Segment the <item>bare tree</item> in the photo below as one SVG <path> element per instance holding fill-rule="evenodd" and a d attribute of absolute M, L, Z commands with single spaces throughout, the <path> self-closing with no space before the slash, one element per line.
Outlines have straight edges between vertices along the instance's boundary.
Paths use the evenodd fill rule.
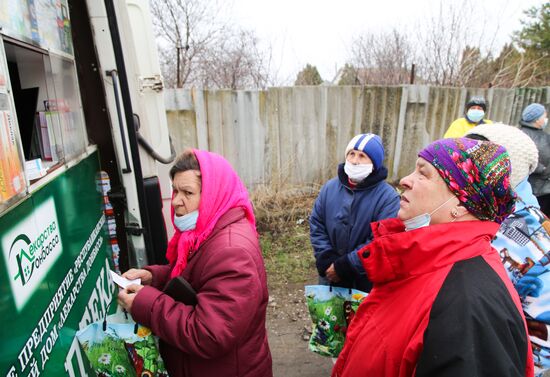
<path fill-rule="evenodd" d="M 206 1 L 194 0 L 152 0 L 151 7 L 155 29 L 157 35 L 163 73 L 168 86 L 180 87 L 189 82 L 196 62 L 205 52 L 220 37 L 227 26 L 219 20 L 219 13 L 223 8 L 222 3 L 215 0 Z"/>
<path fill-rule="evenodd" d="M 429 20 L 425 23 L 425 27 L 419 29 L 418 43 L 419 47 L 422 52 L 419 57 L 419 70 L 426 81 L 437 85 L 456 85 L 460 74 L 460 68 L 463 50 L 469 45 L 476 45 L 470 42 L 468 16 L 473 13 L 468 1 L 463 1 L 458 4 L 456 3 L 450 3 L 444 4 L 441 2 L 437 13 L 431 16 Z"/>
<path fill-rule="evenodd" d="M 503 48 L 500 54 L 493 62 L 493 70 L 491 80 L 493 86 L 500 87 L 523 87 L 535 85 L 544 85 L 545 81 L 540 79 L 550 75 L 550 71 L 546 62 L 544 56 L 532 56 L 525 52 L 520 52 L 511 44 L 506 44 Z"/>
<path fill-rule="evenodd" d="M 260 49 L 258 41 L 253 32 L 241 30 L 222 20 L 221 13 L 227 13 L 228 3 L 217 0 L 152 0 L 151 6 L 158 41 L 159 53 L 165 81 L 168 87 L 180 87 L 196 85 L 212 88 L 241 88 L 250 87 L 257 88 L 266 86 L 269 78 L 270 49 Z"/>
<path fill-rule="evenodd" d="M 489 51 L 483 55 L 479 47 L 466 46 L 463 51 L 458 74 L 453 85 L 469 87 L 489 87 L 494 86 L 494 81 L 492 80 L 495 69 L 494 59 Z"/>
<path fill-rule="evenodd" d="M 516 33 L 516 44 L 505 45 L 495 59 L 494 46 L 499 28 L 498 24 L 484 22 L 483 15 L 480 11 L 480 4 L 469 0 L 450 2 L 440 0 L 438 7 L 415 27 L 416 32 L 396 31 L 375 34 L 367 32 L 352 41 L 350 64 L 340 70 L 337 77 L 344 85 L 350 81 L 345 75 L 350 76 L 355 73 L 360 84 L 387 85 L 409 83 L 409 71 L 414 62 L 417 73 L 417 81 L 436 85 L 478 87 L 521 87 L 529 85 L 544 85 L 550 76 L 550 67 L 547 49 L 541 47 L 548 39 L 548 19 L 550 19 L 550 4 L 526 11 L 532 22 L 524 22 L 524 34 Z M 520 35 L 524 36 L 525 42 L 519 39 Z M 531 44 L 539 47 L 530 49 Z"/>
<path fill-rule="evenodd" d="M 470 47 L 466 47 L 463 53 L 461 65 L 460 74 L 457 81 L 459 85 L 469 87 L 524 87 L 532 85 L 540 85 L 539 79 L 550 72 L 544 69 L 544 57 L 531 56 L 527 53 L 518 51 L 512 44 L 507 44 L 502 49 L 499 55 L 494 59 L 490 53 L 482 55 L 479 48 Z"/>
<path fill-rule="evenodd" d="M 438 85 L 457 86 L 491 86 L 492 56 L 491 52 L 495 43 L 498 29 L 498 24 L 493 33 L 486 30 L 486 22 L 480 17 L 479 4 L 475 4 L 470 0 L 463 0 L 455 2 L 445 2 L 440 0 L 439 6 L 434 13 L 417 28 L 417 37 L 418 63 L 419 73 L 426 82 Z"/>
<path fill-rule="evenodd" d="M 406 34 L 400 32 L 395 29 L 388 33 L 365 33 L 356 38 L 352 43 L 351 48 L 351 58 L 352 66 L 356 68 L 358 81 L 362 84 L 393 85 L 407 83 L 409 80 L 408 67 L 413 63 L 413 51 L 412 46 Z"/>
<path fill-rule="evenodd" d="M 240 89 L 251 88 L 264 88 L 268 85 L 269 76 L 270 52 L 265 52 L 260 49 L 257 39 L 253 32 L 241 30 L 225 36 L 223 41 L 207 51 L 199 67 L 197 67 L 197 77 L 203 87 L 214 88 Z"/>
<path fill-rule="evenodd" d="M 462 52 L 458 74 L 453 80 L 447 83 L 447 85 L 470 87 L 524 87 L 532 85 L 544 85 L 545 81 L 541 81 L 541 78 L 550 73 L 548 69 L 545 70 L 544 57 L 540 56 L 533 56 L 526 52 L 519 51 L 511 44 L 507 44 L 501 50 L 500 54 L 495 58 L 490 52 L 482 53 L 479 47 L 466 46 Z"/>

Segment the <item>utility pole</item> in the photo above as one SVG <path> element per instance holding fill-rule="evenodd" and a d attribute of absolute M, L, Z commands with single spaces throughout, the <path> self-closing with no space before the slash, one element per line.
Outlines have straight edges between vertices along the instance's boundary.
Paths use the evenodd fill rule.
<path fill-rule="evenodd" d="M 411 85 L 414 84 L 415 76 L 415 64 L 413 63 L 411 68 L 410 79 L 410 83 Z"/>
<path fill-rule="evenodd" d="M 176 71 L 177 77 L 177 83 L 176 87 L 179 88 L 181 88 L 182 87 L 181 82 L 180 65 L 181 53 L 181 43 L 179 38 L 179 36 L 176 44 L 177 56 L 177 67 Z"/>

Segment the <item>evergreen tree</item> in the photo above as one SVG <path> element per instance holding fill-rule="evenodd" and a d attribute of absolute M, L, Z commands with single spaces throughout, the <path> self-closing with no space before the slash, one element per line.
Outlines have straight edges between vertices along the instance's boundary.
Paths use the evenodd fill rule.
<path fill-rule="evenodd" d="M 320 85 L 323 81 L 316 67 L 308 64 L 298 73 L 295 83 L 296 86 L 319 85 Z"/>
<path fill-rule="evenodd" d="M 533 78 L 529 85 L 548 85 L 550 82 L 550 2 L 547 2 L 539 7 L 533 7 L 524 12 L 528 19 L 522 21 L 523 26 L 521 30 L 515 33 L 515 41 L 518 47 L 524 51 L 525 59 L 533 68 L 530 73 Z"/>
<path fill-rule="evenodd" d="M 360 85 L 360 83 L 357 70 L 353 65 L 346 63 L 344 67 L 342 69 L 342 73 L 339 80 L 337 84 L 340 85 Z"/>
<path fill-rule="evenodd" d="M 527 51 L 535 52 L 540 55 L 548 56 L 550 53 L 550 1 L 538 7 L 533 7 L 524 12 L 528 19 L 520 21 L 524 27 L 520 31 L 515 33 L 515 37 L 516 41 L 520 47 Z"/>

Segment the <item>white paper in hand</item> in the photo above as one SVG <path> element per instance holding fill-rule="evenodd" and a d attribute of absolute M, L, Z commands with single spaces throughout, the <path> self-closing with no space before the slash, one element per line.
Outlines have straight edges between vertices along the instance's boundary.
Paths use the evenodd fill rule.
<path fill-rule="evenodd" d="M 122 276 L 111 270 L 110 269 L 110 273 L 113 281 L 120 287 L 124 289 L 129 285 L 134 284 L 141 284 L 141 279 L 139 278 L 132 280 L 127 279 Z"/>

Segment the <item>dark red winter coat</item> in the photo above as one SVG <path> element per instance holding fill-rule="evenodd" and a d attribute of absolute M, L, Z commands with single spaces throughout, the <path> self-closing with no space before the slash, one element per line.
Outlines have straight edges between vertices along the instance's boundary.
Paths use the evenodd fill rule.
<path fill-rule="evenodd" d="M 332 377 L 382 376 L 386 377 L 439 376 L 454 377 L 533 376 L 532 354 L 519 298 L 505 272 L 498 254 L 489 244 L 498 229 L 498 224 L 487 221 L 468 221 L 434 225 L 407 232 L 399 219 L 390 219 L 372 224 L 375 239 L 360 252 L 367 275 L 375 287 L 360 306 L 347 333 L 346 342 L 332 373 Z"/>
<path fill-rule="evenodd" d="M 161 354 L 171 377 L 220 377 L 224 376 L 239 377 L 272 377 L 272 363 L 265 324 L 268 295 L 265 270 L 257 236 L 244 216 L 244 210 L 235 207 L 220 218 L 211 235 L 189 259 L 187 266 L 181 274 L 197 292 L 198 305 L 190 306 L 177 302 L 162 292 L 169 279 L 171 268 L 167 265 L 147 266 L 153 274 L 153 286 L 146 286 L 139 291 L 134 300 L 131 311 L 132 316 L 137 322 L 149 327 L 160 339 Z"/>

